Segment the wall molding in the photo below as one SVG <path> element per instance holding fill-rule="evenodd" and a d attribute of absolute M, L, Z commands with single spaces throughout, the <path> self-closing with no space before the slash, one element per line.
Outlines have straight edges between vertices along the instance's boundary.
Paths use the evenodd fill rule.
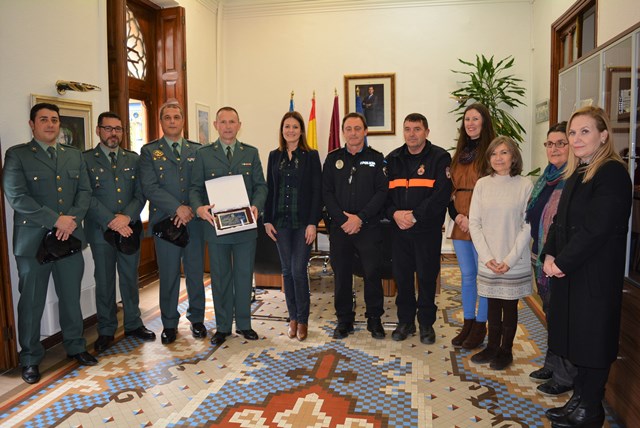
<path fill-rule="evenodd" d="M 218 0 L 224 4 L 224 19 L 230 20 L 251 17 L 256 17 L 290 15 L 314 13 L 324 13 L 365 10 L 408 8 L 422 7 L 452 6 L 516 3 L 525 3 L 529 4 L 532 0 L 316 0 L 312 1 L 306 0 L 263 0 L 259 2 L 255 0 Z"/>

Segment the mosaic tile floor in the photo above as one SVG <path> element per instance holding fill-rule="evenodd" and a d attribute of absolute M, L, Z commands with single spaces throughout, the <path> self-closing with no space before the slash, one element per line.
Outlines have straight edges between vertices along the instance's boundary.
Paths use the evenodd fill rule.
<path fill-rule="evenodd" d="M 546 346 L 546 332 L 530 308 L 521 301 L 519 314 L 520 322 L 514 346 L 514 365 L 502 372 L 469 363 L 473 351 L 453 349 L 449 342 L 461 326 L 460 277 L 457 265 L 442 265 L 442 291 L 437 300 L 439 315 L 435 325 L 437 339 L 434 345 L 422 345 L 417 335 L 399 343 L 390 339 L 396 312 L 393 298 L 387 298 L 384 320 L 388 337 L 383 341 L 371 339 L 364 322 L 357 323 L 355 333 L 344 340 L 332 340 L 331 335 L 335 326 L 331 276 L 312 276 L 312 306 L 308 340 L 301 342 L 286 337 L 286 307 L 280 290 L 259 290 L 253 309 L 253 327 L 260 335 L 259 341 L 247 341 L 235 334 L 220 348 L 212 347 L 208 340 L 196 340 L 190 335 L 188 321 L 182 317 L 177 342 L 166 347 L 159 342 L 144 343 L 134 338 L 124 338 L 100 356 L 100 365 L 82 368 L 67 364 L 38 385 L 24 389 L 0 405 L 0 426 L 129 427 L 191 427 L 200 426 L 247 427 L 549 427 L 549 422 L 542 416 L 544 409 L 561 405 L 569 396 L 554 399 L 537 394 L 527 375 L 541 364 Z M 208 300 L 206 320 L 210 331 L 216 328 L 212 302 Z M 159 317 L 145 320 L 147 326 L 158 333 L 162 328 Z M 357 315 L 363 322 L 364 309 L 360 290 Z M 617 427 L 609 416 L 606 427 Z M 187 309 L 183 301 L 181 313 Z"/>

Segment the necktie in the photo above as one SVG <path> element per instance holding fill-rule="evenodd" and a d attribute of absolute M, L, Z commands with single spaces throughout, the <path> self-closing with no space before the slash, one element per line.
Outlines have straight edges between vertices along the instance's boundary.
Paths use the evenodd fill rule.
<path fill-rule="evenodd" d="M 231 161 L 233 155 L 232 154 L 231 147 L 229 146 L 228 145 L 226 149 L 227 151 L 226 156 L 229 161 Z"/>
<path fill-rule="evenodd" d="M 178 145 L 180 145 L 176 142 L 175 141 L 172 145 L 173 149 L 173 152 L 175 156 L 178 161 L 180 160 L 180 153 L 178 150 Z"/>
<path fill-rule="evenodd" d="M 110 151 L 109 156 L 111 159 L 111 166 L 114 170 L 116 167 L 116 156 L 115 152 L 111 152 Z"/>
<path fill-rule="evenodd" d="M 56 153 L 56 149 L 53 147 L 51 146 L 47 148 L 48 153 L 51 159 L 56 163 L 57 158 Z"/>

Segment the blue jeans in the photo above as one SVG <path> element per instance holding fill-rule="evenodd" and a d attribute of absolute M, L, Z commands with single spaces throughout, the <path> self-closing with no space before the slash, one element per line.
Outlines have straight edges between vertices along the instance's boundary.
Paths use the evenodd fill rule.
<path fill-rule="evenodd" d="M 471 240 L 453 240 L 453 244 L 461 273 L 462 304 L 463 308 L 464 319 L 475 319 L 479 322 L 483 322 L 487 321 L 488 303 L 487 298 L 478 296 L 476 279 L 478 270 L 478 255 Z M 476 311 L 476 301 L 477 303 L 477 314 Z"/>
<path fill-rule="evenodd" d="M 277 246 L 280 257 L 284 284 L 285 297 L 290 319 L 302 324 L 308 324 L 309 313 L 310 309 L 310 292 L 307 271 L 307 267 L 310 256 L 311 246 L 306 244 L 305 239 L 305 228 L 292 229 L 286 228 L 281 228 L 277 230 Z"/>

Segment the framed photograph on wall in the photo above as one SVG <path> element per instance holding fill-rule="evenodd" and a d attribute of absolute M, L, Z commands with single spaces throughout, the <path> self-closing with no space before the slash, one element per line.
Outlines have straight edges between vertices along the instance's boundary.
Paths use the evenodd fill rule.
<path fill-rule="evenodd" d="M 73 146 L 83 151 L 93 147 L 92 141 L 94 125 L 92 121 L 92 102 L 65 99 L 32 94 L 31 97 L 32 106 L 39 103 L 49 103 L 57 105 L 60 110 L 60 132 L 57 142 Z"/>
<path fill-rule="evenodd" d="M 208 106 L 202 104 L 196 103 L 196 110 L 198 129 L 198 142 L 203 145 L 209 144 L 211 143 L 210 134 L 210 128 L 211 124 L 210 117 L 210 110 Z"/>
<path fill-rule="evenodd" d="M 628 133 L 630 125 L 632 97 L 631 90 L 631 67 L 608 67 L 606 77 L 606 88 L 605 92 L 606 98 L 605 104 L 606 111 L 611 121 L 611 125 L 615 133 Z M 636 94 L 636 99 L 640 94 L 640 79 L 638 79 L 638 94 Z M 640 111 L 637 111 L 638 119 L 640 119 Z"/>
<path fill-rule="evenodd" d="M 358 111 L 358 97 L 362 107 L 362 112 L 367 121 L 368 129 L 368 135 L 395 135 L 395 73 L 378 73 L 380 74 L 344 75 L 345 109 L 346 113 Z"/>

